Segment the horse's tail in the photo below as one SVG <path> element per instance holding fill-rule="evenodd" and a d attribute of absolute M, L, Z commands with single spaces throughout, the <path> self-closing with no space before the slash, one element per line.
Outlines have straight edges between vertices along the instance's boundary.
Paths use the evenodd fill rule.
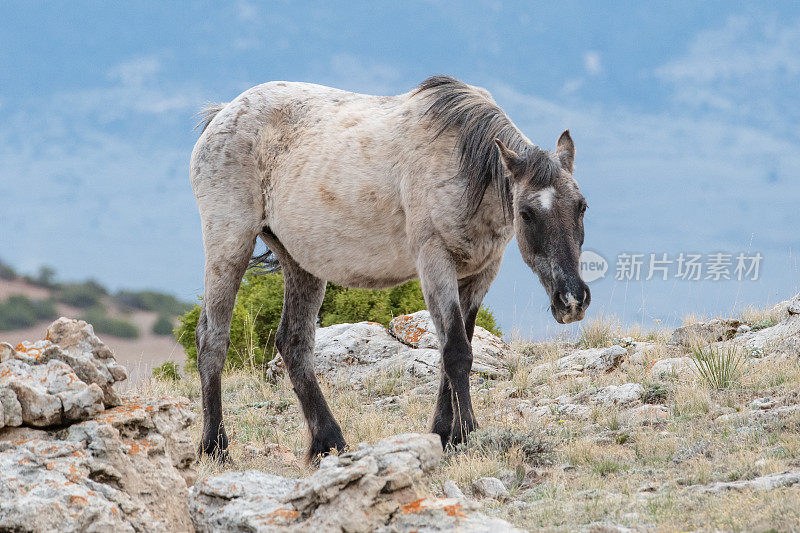
<path fill-rule="evenodd" d="M 266 246 L 264 253 L 252 257 L 248 266 L 248 268 L 260 273 L 269 273 L 281 271 L 281 266 L 277 258 L 267 244 L 267 239 L 264 237 L 271 237 L 277 239 L 272 232 L 270 228 L 265 227 L 261 236 L 261 239 Z"/>
<path fill-rule="evenodd" d="M 252 257 L 248 266 L 248 269 L 252 269 L 258 272 L 269 273 L 277 272 L 281 270 L 281 265 L 272 251 L 267 248 L 264 254 L 257 255 Z"/>
<path fill-rule="evenodd" d="M 205 130 L 213 119 L 223 108 L 227 106 L 227 103 L 206 103 L 196 116 L 199 120 L 195 127 L 195 129 L 202 127 L 201 134 Z"/>

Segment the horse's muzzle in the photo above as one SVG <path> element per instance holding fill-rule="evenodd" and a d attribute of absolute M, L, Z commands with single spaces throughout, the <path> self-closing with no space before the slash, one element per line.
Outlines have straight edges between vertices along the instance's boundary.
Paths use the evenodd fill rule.
<path fill-rule="evenodd" d="M 551 311 L 556 321 L 562 324 L 567 324 L 582 320 L 585 316 L 585 311 L 591 301 L 591 295 L 589 287 L 582 281 L 570 286 L 564 284 L 554 291 L 551 300 Z"/>

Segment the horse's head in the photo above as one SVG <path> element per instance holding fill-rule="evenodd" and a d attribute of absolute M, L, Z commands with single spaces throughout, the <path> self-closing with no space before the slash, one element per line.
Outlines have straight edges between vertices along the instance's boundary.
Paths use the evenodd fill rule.
<path fill-rule="evenodd" d="M 530 146 L 517 153 L 509 148 L 500 140 L 496 139 L 503 165 L 510 176 L 512 187 L 514 224 L 517 241 L 524 261 L 537 273 L 550 298 L 552 315 L 560 323 L 566 324 L 583 319 L 591 299 L 590 290 L 580 277 L 580 256 L 584 238 L 583 217 L 587 204 L 573 177 L 575 148 L 569 132 L 565 131 L 559 138 L 555 154 Z"/>

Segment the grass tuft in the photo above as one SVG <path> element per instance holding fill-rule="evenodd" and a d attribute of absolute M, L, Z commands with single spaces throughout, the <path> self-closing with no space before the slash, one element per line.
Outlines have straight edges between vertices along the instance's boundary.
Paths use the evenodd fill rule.
<path fill-rule="evenodd" d="M 740 385 L 745 365 L 744 359 L 736 348 L 730 347 L 725 349 L 697 348 L 692 352 L 691 357 L 694 362 L 699 374 L 711 388 L 719 390 L 728 389 Z"/>

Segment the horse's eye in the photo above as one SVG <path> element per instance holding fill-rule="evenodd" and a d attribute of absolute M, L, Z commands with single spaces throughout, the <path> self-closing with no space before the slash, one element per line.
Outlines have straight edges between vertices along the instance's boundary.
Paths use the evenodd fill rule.
<path fill-rule="evenodd" d="M 520 211 L 520 215 L 522 219 L 525 223 L 529 223 L 532 222 L 533 218 L 533 212 L 529 209 L 525 208 Z"/>
<path fill-rule="evenodd" d="M 589 206 L 585 203 L 583 203 L 580 208 L 580 212 L 582 216 L 583 215 L 587 209 L 588 207 Z"/>

